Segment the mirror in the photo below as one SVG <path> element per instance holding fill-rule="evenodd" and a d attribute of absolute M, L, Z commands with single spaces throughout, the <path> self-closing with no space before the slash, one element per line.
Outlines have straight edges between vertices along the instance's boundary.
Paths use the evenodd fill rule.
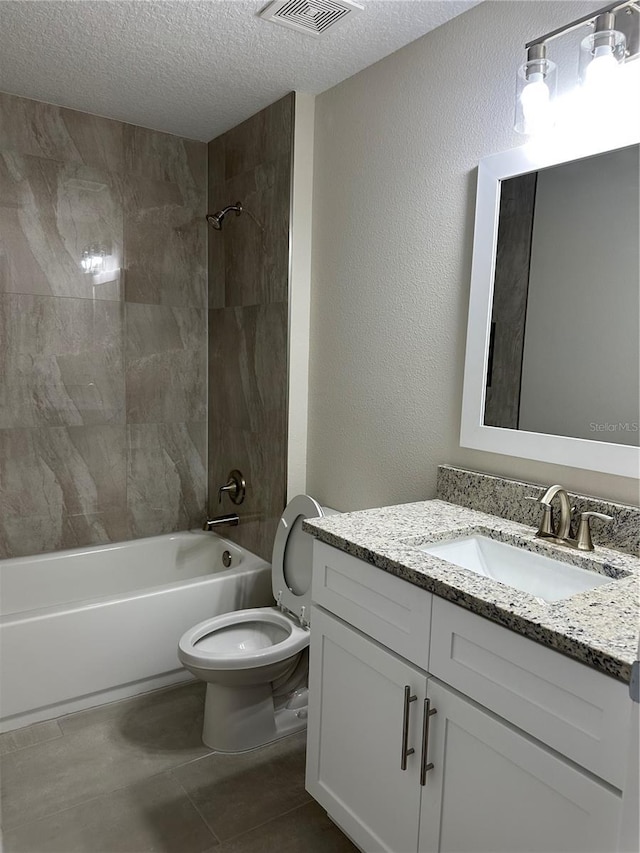
<path fill-rule="evenodd" d="M 609 150 L 582 150 L 571 158 L 525 148 L 486 158 L 480 163 L 460 445 L 635 478 L 640 466 L 640 265 L 639 252 L 640 146 L 636 143 Z"/>

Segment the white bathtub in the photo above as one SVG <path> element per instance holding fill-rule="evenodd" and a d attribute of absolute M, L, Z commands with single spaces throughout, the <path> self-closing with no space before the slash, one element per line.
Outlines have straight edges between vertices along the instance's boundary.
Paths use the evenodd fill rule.
<path fill-rule="evenodd" d="M 0 561 L 0 732 L 150 690 L 192 678 L 180 665 L 176 653 L 178 640 L 185 630 L 202 620 L 230 610 L 272 604 L 270 564 L 213 533 L 187 532 L 115 544 Z M 222 564 L 225 550 L 232 556 L 229 569 Z"/>

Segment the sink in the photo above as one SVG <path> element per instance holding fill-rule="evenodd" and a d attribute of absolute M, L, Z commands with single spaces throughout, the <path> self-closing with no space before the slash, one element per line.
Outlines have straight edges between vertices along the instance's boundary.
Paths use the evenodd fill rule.
<path fill-rule="evenodd" d="M 612 578 L 536 553 L 476 534 L 444 542 L 440 542 L 419 546 L 420 550 L 460 567 L 464 568 L 550 602 L 566 599 L 580 592 L 598 587 L 611 582 Z"/>

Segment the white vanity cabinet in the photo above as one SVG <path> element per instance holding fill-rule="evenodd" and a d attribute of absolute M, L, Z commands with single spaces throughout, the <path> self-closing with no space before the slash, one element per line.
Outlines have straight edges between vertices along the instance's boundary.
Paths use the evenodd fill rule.
<path fill-rule="evenodd" d="M 432 708 L 438 710 L 431 720 L 428 757 L 433 766 L 422 794 L 419 848 L 420 853 L 558 853 L 565 850 L 580 853 L 614 853 L 622 799 L 605 786 L 538 742 L 431 678 L 428 691 Z"/>
<path fill-rule="evenodd" d="M 616 762 L 606 762 L 604 754 L 612 750 L 616 759 L 624 739 L 625 685 L 436 597 L 421 589 L 327 545 L 315 541 L 307 766 L 307 790 L 363 851 L 395 853 L 542 853 L 614 851 L 621 803 Z M 554 741 L 552 749 L 543 736 L 556 719 L 563 721 L 570 757 Z M 508 645 L 513 637 L 526 645 L 520 671 L 518 643 Z M 556 658 L 561 663 L 549 676 L 545 673 Z M 466 692 L 465 667 L 469 669 L 468 696 Z M 503 674 L 497 657 L 504 652 Z M 456 689 L 442 681 L 449 675 Z"/>
<path fill-rule="evenodd" d="M 338 824 L 364 851 L 416 851 L 418 847 L 421 789 L 419 783 L 420 723 L 426 692 L 427 678 L 426 674 L 321 610 L 313 607 L 310 661 L 310 701 L 308 723 L 307 788 Z M 415 750 L 406 758 L 406 770 L 401 770 L 402 754 L 411 749 Z M 405 746 L 402 737 L 406 706 L 407 737 Z M 415 699 L 405 703 L 405 687 Z"/>

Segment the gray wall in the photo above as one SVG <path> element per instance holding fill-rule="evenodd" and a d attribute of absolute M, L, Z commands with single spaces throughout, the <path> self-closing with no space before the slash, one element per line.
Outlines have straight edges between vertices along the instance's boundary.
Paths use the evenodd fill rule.
<path fill-rule="evenodd" d="M 213 212 L 240 200 L 246 210 L 240 217 L 228 216 L 221 231 L 209 230 L 209 515 L 237 511 L 241 517 L 240 527 L 224 529 L 223 534 L 270 561 L 276 527 L 286 500 L 287 446 L 287 363 L 290 199 L 294 98 L 291 94 L 209 143 L 209 210 Z M 218 490 L 234 467 L 242 471 L 248 483 L 246 501 L 236 508 L 226 495 L 218 505 Z"/>
<path fill-rule="evenodd" d="M 524 59 L 524 43 L 599 7 L 595 2 L 485 2 L 316 98 L 308 477 L 307 488 L 319 501 L 343 510 L 417 500 L 435 496 L 437 464 L 445 462 L 528 481 L 563 484 L 575 491 L 629 503 L 638 502 L 636 471 L 624 478 L 459 448 L 459 430 L 471 260 L 477 163 L 482 157 L 524 144 L 513 128 L 515 69 Z M 566 67 L 570 75 L 575 74 L 575 57 Z M 560 73 L 559 88 L 568 84 Z"/>
<path fill-rule="evenodd" d="M 206 144 L 7 95 L 0 95 L 0 558 L 151 535 L 186 528 L 201 521 L 205 508 L 206 402 Z M 79 261 L 84 246 L 99 241 L 109 251 L 108 272 L 95 278 L 82 272 Z"/>

